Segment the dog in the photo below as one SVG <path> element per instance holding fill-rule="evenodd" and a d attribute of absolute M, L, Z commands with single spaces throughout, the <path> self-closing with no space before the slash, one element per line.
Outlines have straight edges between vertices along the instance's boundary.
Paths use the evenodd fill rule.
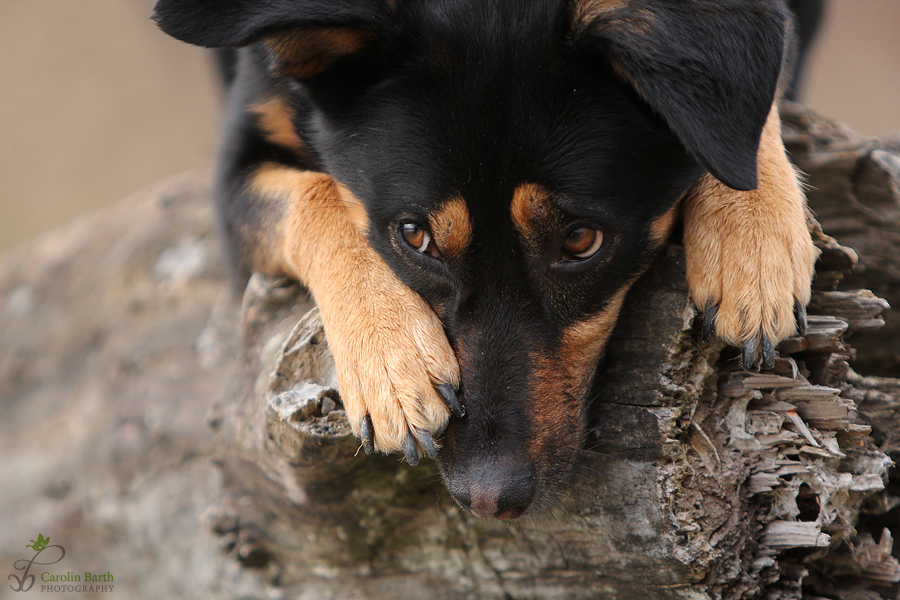
<path fill-rule="evenodd" d="M 788 9 L 774 0 L 158 0 L 153 17 L 164 32 L 194 45 L 238 49 L 217 176 L 218 222 L 240 282 L 253 271 L 295 278 L 308 287 L 321 311 L 348 418 L 366 453 L 402 451 L 413 466 L 423 454 L 436 458 L 444 483 L 457 503 L 475 516 L 509 520 L 547 507 L 567 484 L 585 433 L 587 395 L 629 287 L 643 273 L 678 222 L 682 223 L 689 289 L 705 318 L 704 331 L 741 348 L 744 367 L 775 362 L 775 345 L 804 326 L 816 251 L 810 238 L 801 183 L 782 146 L 776 100 L 791 28 Z"/>

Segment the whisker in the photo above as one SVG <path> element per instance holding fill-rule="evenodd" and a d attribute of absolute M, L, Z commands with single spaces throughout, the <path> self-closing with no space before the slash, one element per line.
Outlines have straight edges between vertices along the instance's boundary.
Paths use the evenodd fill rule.
<path fill-rule="evenodd" d="M 604 444 L 599 444 L 589 448 L 578 449 L 577 452 L 581 454 L 602 456 L 605 457 L 618 460 L 624 460 L 618 458 L 617 455 L 623 455 L 632 452 L 643 450 L 652 450 L 656 448 L 655 446 L 637 447 L 623 449 L 615 452 L 600 452 L 594 449 L 600 447 Z"/>
<path fill-rule="evenodd" d="M 597 433 L 601 430 L 607 428 L 612 422 L 611 418 L 598 423 L 585 431 L 584 436 L 586 438 Z"/>
<path fill-rule="evenodd" d="M 583 457 L 599 457 L 606 458 L 621 464 L 633 467 L 631 464 L 631 462 L 624 458 L 611 454 L 595 451 L 591 451 L 579 450 L 578 453 Z"/>
<path fill-rule="evenodd" d="M 575 477 L 579 478 L 584 481 L 594 483 L 596 479 L 585 474 L 576 471 L 572 473 L 572 476 Z"/>
<path fill-rule="evenodd" d="M 613 473 L 605 473 L 594 468 L 588 466 L 580 462 L 570 461 L 572 462 L 566 461 L 576 468 L 593 473 L 601 477 L 615 479 L 619 476 Z M 623 465 L 637 472 L 637 468 L 633 465 L 620 459 L 616 459 Z"/>

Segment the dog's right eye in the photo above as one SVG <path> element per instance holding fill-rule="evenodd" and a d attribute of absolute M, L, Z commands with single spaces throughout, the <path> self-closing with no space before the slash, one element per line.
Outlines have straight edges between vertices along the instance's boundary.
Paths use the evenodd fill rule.
<path fill-rule="evenodd" d="M 567 234 L 563 244 L 563 256 L 565 260 L 570 261 L 586 260 L 598 252 L 603 242 L 603 232 L 599 230 L 584 226 L 581 226 L 571 229 Z"/>
<path fill-rule="evenodd" d="M 401 225 L 401 233 L 406 243 L 418 252 L 437 258 L 440 254 L 429 231 L 425 228 L 414 222 L 406 222 Z"/>

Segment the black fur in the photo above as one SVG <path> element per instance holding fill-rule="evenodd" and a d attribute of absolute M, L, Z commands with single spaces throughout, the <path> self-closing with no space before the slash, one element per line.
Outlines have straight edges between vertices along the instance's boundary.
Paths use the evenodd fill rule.
<path fill-rule="evenodd" d="M 628 6 L 577 22 L 575 3 L 562 0 L 399 0 L 394 8 L 376 0 L 160 0 L 154 16 L 164 31 L 187 42 L 212 47 L 241 46 L 219 176 L 220 217 L 240 274 L 248 275 L 247 251 L 278 210 L 249 195 L 243 185 L 258 165 L 269 160 L 328 173 L 364 202 L 370 221 L 370 242 L 404 282 L 434 306 L 460 359 L 466 417 L 451 419 L 439 455 L 442 473 L 454 496 L 464 505 L 474 486 L 496 479 L 505 480 L 500 502 L 518 508 L 546 505 L 566 482 L 583 433 L 584 391 L 565 393 L 557 400 L 572 416 L 536 457 L 533 439 L 545 416 L 531 412 L 537 357 L 558 354 L 563 330 L 605 310 L 612 296 L 645 268 L 658 249 L 649 227 L 707 170 L 732 188 L 751 189 L 757 184 L 757 145 L 778 84 L 789 26 L 783 4 L 767 0 L 634 0 Z M 371 33 L 363 49 L 339 58 L 301 80 L 274 75 L 268 68 L 277 65 L 262 41 L 284 30 L 320 31 L 335 27 Z M 397 242 L 400 222 L 423 221 L 446 198 L 463 197 L 473 221 L 473 241 L 463 257 L 442 262 Z M 541 250 L 526 249 L 510 220 L 509 203 L 517 186 L 534 183 L 551 192 L 560 214 L 539 233 Z M 295 128 L 308 149 L 301 156 L 268 141 L 247 107 L 273 94 L 288 100 L 296 113 Z M 579 223 L 603 230 L 606 242 L 598 254 L 585 261 L 559 261 L 564 232 Z"/>
<path fill-rule="evenodd" d="M 773 3 L 721 0 L 712 2 L 635 2 L 591 23 L 579 41 L 587 51 L 598 47 L 618 61 L 636 84 L 640 95 L 663 116 L 685 145 L 715 177 L 734 189 L 749 190 L 757 187 L 756 157 L 760 134 L 771 107 L 784 57 L 789 23 L 786 13 Z"/>

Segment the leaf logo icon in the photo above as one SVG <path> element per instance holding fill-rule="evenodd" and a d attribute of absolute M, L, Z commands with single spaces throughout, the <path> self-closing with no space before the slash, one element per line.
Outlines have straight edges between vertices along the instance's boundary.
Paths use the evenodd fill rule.
<path fill-rule="evenodd" d="M 29 540 L 33 543 L 25 547 L 30 547 L 34 550 L 38 552 L 46 548 L 49 542 L 49 538 L 44 538 L 44 536 L 39 533 L 37 540 Z"/>

